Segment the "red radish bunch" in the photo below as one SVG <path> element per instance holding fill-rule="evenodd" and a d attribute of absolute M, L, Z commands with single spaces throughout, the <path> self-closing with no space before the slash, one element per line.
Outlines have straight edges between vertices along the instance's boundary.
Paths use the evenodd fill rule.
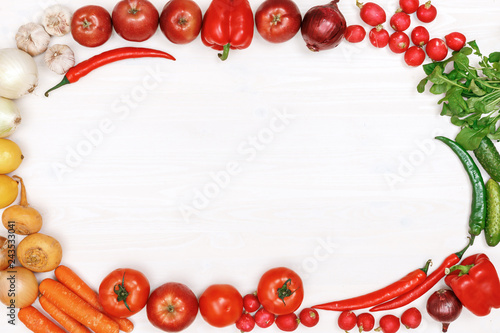
<path fill-rule="evenodd" d="M 255 319 L 248 313 L 246 312 L 242 314 L 242 315 L 235 324 L 236 328 L 240 330 L 242 332 L 249 332 L 253 330 L 255 326 Z"/>
<path fill-rule="evenodd" d="M 260 306 L 260 303 L 256 294 L 248 294 L 243 297 L 243 304 L 245 311 L 249 312 L 247 313 L 252 313 L 258 310 Z"/>
<path fill-rule="evenodd" d="M 372 314 L 368 313 L 361 313 L 357 318 L 357 327 L 359 328 L 359 332 L 366 332 L 370 331 L 374 328 L 375 324 L 375 320 Z"/>
<path fill-rule="evenodd" d="M 319 321 L 319 316 L 318 312 L 314 309 L 310 308 L 305 308 L 300 312 L 299 316 L 299 320 L 304 326 L 308 327 L 312 327 L 316 326 Z"/>
<path fill-rule="evenodd" d="M 395 333 L 399 330 L 400 326 L 400 322 L 398 317 L 394 316 L 395 315 L 387 314 L 389 315 L 384 315 L 379 321 L 379 328 L 375 329 L 378 331 L 382 331 L 384 333 Z"/>
<path fill-rule="evenodd" d="M 344 37 L 348 42 L 353 43 L 358 43 L 364 40 L 365 36 L 366 36 L 366 32 L 364 27 L 360 25 L 351 25 L 347 27 L 345 32 Z"/>
<path fill-rule="evenodd" d="M 300 320 L 295 313 L 290 313 L 288 314 L 282 315 L 278 315 L 276 318 L 275 323 L 276 325 L 280 330 L 290 332 L 288 331 L 293 331 L 298 328 Z"/>
<path fill-rule="evenodd" d="M 416 67 L 422 65 L 425 60 L 426 56 L 425 52 L 421 47 L 417 46 L 410 46 L 404 55 L 404 60 L 407 65 L 412 67 Z"/>
<path fill-rule="evenodd" d="M 263 308 L 260 308 L 254 315 L 255 322 L 258 327 L 262 328 L 266 328 L 271 326 L 275 321 L 275 315 L 271 313 Z"/>
<path fill-rule="evenodd" d="M 340 315 L 338 319 L 338 324 L 339 328 L 345 331 L 349 331 L 355 327 L 357 323 L 357 318 L 353 311 L 343 311 Z"/>
<path fill-rule="evenodd" d="M 412 13 L 416 12 L 419 6 L 419 0 L 399 0 L 399 5 L 402 11 L 408 14 L 412 14 Z"/>
<path fill-rule="evenodd" d="M 410 40 L 408 36 L 403 32 L 399 31 L 395 31 L 390 37 L 389 40 L 389 48 L 395 53 L 403 53 L 409 48 Z"/>
<path fill-rule="evenodd" d="M 411 35 L 411 39 L 414 45 L 419 46 L 424 46 L 429 41 L 430 37 L 430 35 L 428 31 L 425 27 L 421 26 L 417 26 L 412 30 Z"/>
<path fill-rule="evenodd" d="M 389 33 L 384 29 L 382 25 L 378 25 L 378 26 L 371 29 L 369 33 L 369 39 L 372 45 L 378 48 L 382 48 L 386 47 L 389 42 L 389 37 L 390 39 Z"/>
<path fill-rule="evenodd" d="M 391 27 L 396 31 L 404 31 L 409 28 L 411 23 L 411 18 L 406 12 L 399 10 L 391 17 L 390 22 Z"/>
<path fill-rule="evenodd" d="M 414 307 L 408 309 L 404 311 L 401 317 L 401 323 L 408 329 L 413 329 L 417 328 L 420 325 L 422 318 L 421 312 L 416 308 Z"/>
<path fill-rule="evenodd" d="M 372 2 L 362 3 L 356 0 L 356 4 L 360 9 L 360 16 L 363 21 L 367 24 L 374 27 L 380 24 L 383 24 L 386 20 L 386 14 L 382 7 L 377 4 Z"/>
<path fill-rule="evenodd" d="M 437 9 L 431 3 L 431 1 L 427 1 L 426 3 L 419 6 L 416 12 L 417 17 L 421 22 L 428 23 L 432 22 L 436 17 L 437 15 Z"/>
<path fill-rule="evenodd" d="M 466 37 L 461 33 L 457 32 L 453 32 L 445 36 L 446 45 L 451 49 L 455 51 L 458 51 L 464 47 L 466 43 Z"/>

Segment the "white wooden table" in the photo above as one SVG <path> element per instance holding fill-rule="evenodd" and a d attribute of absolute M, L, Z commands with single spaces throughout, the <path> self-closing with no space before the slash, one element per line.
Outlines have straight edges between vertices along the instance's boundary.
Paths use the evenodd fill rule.
<path fill-rule="evenodd" d="M 243 294 L 254 291 L 262 273 L 275 266 L 289 266 L 303 277 L 305 292 L 304 306 L 360 295 L 390 284 L 433 258 L 435 269 L 445 257 L 465 246 L 471 195 L 469 180 L 456 156 L 445 146 L 432 138 L 438 134 L 454 138 L 458 130 L 447 118 L 439 116 L 438 96 L 417 93 L 416 86 L 423 76 L 422 68 L 408 68 L 400 55 L 372 47 L 367 40 L 358 45 L 344 42 L 337 49 L 315 53 L 308 50 L 299 34 L 287 43 L 276 45 L 266 42 L 256 33 L 249 49 L 230 52 L 228 61 L 220 62 L 215 51 L 204 46 L 199 37 L 189 45 L 173 45 L 158 31 L 152 39 L 141 44 L 126 42 L 114 33 L 110 41 L 95 50 L 82 47 L 69 36 L 53 39 L 52 43 L 67 43 L 75 52 L 78 62 L 106 50 L 123 46 L 143 46 L 166 50 L 177 58 L 175 62 L 159 59 L 126 60 L 97 70 L 73 85 L 65 86 L 44 98 L 43 92 L 62 78 L 48 70 L 39 56 L 40 85 L 33 94 L 15 101 L 23 114 L 22 124 L 11 138 L 20 145 L 26 158 L 16 173 L 24 178 L 31 204 L 44 215 L 43 233 L 57 237 L 64 249 L 63 263 L 74 270 L 95 289 L 111 270 L 124 266 L 143 270 L 154 288 L 168 281 L 184 282 L 198 295 L 213 283 L 231 283 Z M 439 13 L 437 19 L 427 26 L 433 37 L 442 37 L 451 31 L 461 31 L 471 40 L 475 38 L 484 54 L 499 50 L 500 4 L 496 0 L 468 1 L 435 1 Z M 12 1 L 2 7 L 0 48 L 15 47 L 14 35 L 20 25 L 37 19 L 42 10 L 56 1 L 26 0 Z M 500 332 L 500 309 L 480 319 L 464 309 L 460 318 L 450 326 L 449 333 Z M 423 324 L 414 332 L 439 332 L 441 327 L 424 312 L 428 294 L 411 304 L 423 311 Z M 321 322 L 310 332 L 339 332 L 336 322 L 339 313 L 320 312 Z M 500 248 L 488 248 L 481 236 L 467 254 L 485 252 L 500 270 Z M 355 1 L 341 0 L 340 7 L 350 25 L 361 23 Z M 187 332 L 234 332 L 236 328 L 214 329 L 199 316 Z M 138 332 L 156 332 L 143 311 L 132 318 Z M 27 332 L 23 324 L 8 325 L 5 308 L 0 321 L 0 332 Z M 83 0 L 60 0 L 73 10 L 91 2 Z M 322 2 L 297 0 L 302 13 Z M 379 2 L 389 14 L 396 10 L 397 0 Z M 94 1 L 111 11 L 115 0 Z M 210 1 L 198 0 L 204 13 Z M 165 1 L 153 1 L 160 11 Z M 261 1 L 250 1 L 254 11 Z M 406 307 L 390 312 L 399 316 Z M 38 274 L 40 280 L 53 273 Z M 384 313 L 374 313 L 377 320 Z M 279 332 L 275 326 L 266 330 Z"/>

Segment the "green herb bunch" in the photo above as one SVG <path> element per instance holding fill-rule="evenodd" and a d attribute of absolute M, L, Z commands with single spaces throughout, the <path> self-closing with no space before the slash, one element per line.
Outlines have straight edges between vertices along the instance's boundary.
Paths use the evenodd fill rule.
<path fill-rule="evenodd" d="M 428 82 L 432 83 L 429 91 L 435 95 L 446 94 L 438 103 L 442 105 L 441 115 L 451 117 L 451 123 L 462 128 L 455 139 L 465 150 L 474 150 L 478 148 L 483 138 L 487 136 L 493 140 L 500 140 L 500 130 L 497 123 L 500 119 L 500 52 L 495 52 L 486 57 L 482 55 L 475 41 L 470 41 L 467 46 L 458 51 L 453 52 L 451 56 L 443 61 L 430 63 L 423 66 L 426 76 L 418 85 L 417 89 L 419 93 L 424 92 Z M 472 65 L 473 61 L 477 62 L 477 68 Z"/>

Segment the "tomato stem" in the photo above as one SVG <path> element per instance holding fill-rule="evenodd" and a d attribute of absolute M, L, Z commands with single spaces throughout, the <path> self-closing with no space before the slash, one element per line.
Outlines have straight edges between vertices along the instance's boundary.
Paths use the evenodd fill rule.
<path fill-rule="evenodd" d="M 131 312 L 132 312 L 126 300 L 129 294 L 125 287 L 124 282 L 125 278 L 125 274 L 124 272 L 122 279 L 122 283 L 120 284 L 116 284 L 114 287 L 114 291 L 117 296 L 117 301 L 119 302 L 123 301 L 127 309 Z"/>
<path fill-rule="evenodd" d="M 283 300 L 287 297 L 289 297 L 297 290 L 293 290 L 293 291 L 289 289 L 288 284 L 291 284 L 292 281 L 289 277 L 289 279 L 285 281 L 285 283 L 281 287 L 277 289 L 278 298 L 280 298 L 285 306 L 286 306 L 285 300 Z"/>

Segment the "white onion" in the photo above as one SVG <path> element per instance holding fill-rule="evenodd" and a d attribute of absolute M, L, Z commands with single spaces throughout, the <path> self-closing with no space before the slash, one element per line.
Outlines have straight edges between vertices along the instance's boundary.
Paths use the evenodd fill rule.
<path fill-rule="evenodd" d="M 10 135 L 14 132 L 21 121 L 21 116 L 19 111 L 17 107 L 14 102 L 6 98 L 0 97 L 0 138 L 6 137 Z"/>
<path fill-rule="evenodd" d="M 28 93 L 31 93 L 36 87 L 38 83 L 38 71 L 37 66 L 33 58 L 27 53 L 21 50 L 13 48 L 7 48 L 5 49 L 0 49 L 0 96 L 10 99 L 16 99 Z"/>

